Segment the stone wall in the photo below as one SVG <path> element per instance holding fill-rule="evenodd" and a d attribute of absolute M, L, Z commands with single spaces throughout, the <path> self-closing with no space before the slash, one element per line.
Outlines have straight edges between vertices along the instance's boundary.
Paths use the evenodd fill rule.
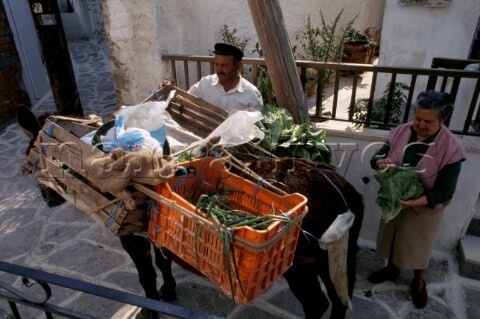
<path fill-rule="evenodd" d="M 10 118 L 16 114 L 18 104 L 22 103 L 29 104 L 28 98 L 25 93 L 21 88 L 20 83 L 21 66 L 18 57 L 11 31 L 5 13 L 5 9 L 3 3 L 0 3 L 0 122 L 2 122 L 6 119 Z"/>

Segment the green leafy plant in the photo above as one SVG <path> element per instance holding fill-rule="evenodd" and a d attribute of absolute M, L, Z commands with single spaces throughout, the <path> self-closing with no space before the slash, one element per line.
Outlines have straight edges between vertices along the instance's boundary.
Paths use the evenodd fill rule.
<path fill-rule="evenodd" d="M 271 98 L 271 103 L 275 105 L 277 104 L 276 99 L 274 92 L 272 92 L 273 96 L 270 97 L 269 94 L 271 86 L 270 79 L 269 79 L 267 67 L 264 65 L 259 65 L 256 70 L 257 79 L 256 80 L 256 85 L 262 96 L 263 101 L 269 101 L 269 98 Z M 263 52 L 258 42 L 257 42 L 253 51 L 253 53 L 257 53 L 261 59 L 263 56 Z M 250 68 L 249 71 L 252 75 L 255 69 Z"/>
<path fill-rule="evenodd" d="M 358 14 L 346 23 L 343 27 L 339 27 L 339 23 L 344 9 L 341 9 L 330 24 L 325 20 L 322 10 L 320 12 L 320 17 L 321 27 L 314 27 L 310 15 L 308 16 L 304 31 L 300 32 L 295 39 L 300 40 L 301 53 L 298 53 L 298 58 L 313 61 L 326 62 L 330 61 L 335 62 L 341 60 L 342 48 L 343 44 L 347 35 L 346 32 L 351 29 L 353 24 L 358 16 Z M 295 45 L 294 49 L 294 53 L 296 53 L 298 48 Z"/>
<path fill-rule="evenodd" d="M 239 30 L 235 28 L 231 29 L 228 25 L 224 25 L 221 31 L 220 32 L 222 38 L 222 42 L 232 44 L 238 47 L 243 51 L 244 51 L 247 45 L 250 40 L 249 38 L 237 36 L 237 31 Z"/>
<path fill-rule="evenodd" d="M 377 43 L 375 41 L 370 38 L 364 33 L 359 31 L 352 27 L 349 27 L 346 32 L 345 43 L 349 44 L 358 45 L 362 45 L 368 48 L 376 47 Z"/>
<path fill-rule="evenodd" d="M 260 146 L 274 154 L 280 157 L 295 157 L 308 159 L 323 162 L 332 165 L 332 152 L 325 140 L 326 134 L 326 130 L 313 131 L 311 124 L 295 124 L 292 117 L 286 109 L 280 108 L 269 104 L 265 104 L 262 113 L 264 117 L 257 125 L 265 134 L 264 139 L 259 142 Z"/>
<path fill-rule="evenodd" d="M 343 14 L 344 9 L 342 8 L 330 24 L 326 21 L 322 11 L 320 11 L 320 19 L 321 27 L 314 26 L 310 15 L 308 16 L 306 25 L 304 30 L 297 35 L 296 40 L 300 41 L 300 47 L 294 46 L 292 50 L 296 59 L 300 58 L 305 60 L 323 62 L 337 62 L 342 59 L 343 45 L 347 36 L 346 32 L 352 28 L 353 24 L 357 18 L 358 14 L 347 22 L 343 27 L 339 27 L 339 22 Z M 321 81 L 326 82 L 333 73 L 333 70 L 326 70 L 320 75 L 319 70 L 311 69 L 307 69 L 307 82 L 305 91 L 308 92 L 316 85 L 317 79 L 321 76 Z"/>
<path fill-rule="evenodd" d="M 388 127 L 382 124 L 385 118 L 385 113 L 387 109 L 388 100 L 388 96 L 390 92 L 390 88 L 391 82 L 386 87 L 381 98 L 373 101 L 370 117 L 370 124 L 368 125 L 364 123 L 358 123 L 354 126 L 359 127 L 386 128 Z M 396 82 L 393 87 L 393 92 L 389 117 L 389 123 L 394 124 L 400 123 L 400 119 L 402 114 L 401 109 L 402 104 L 406 101 L 406 96 L 405 91 L 409 89 L 409 86 L 401 82 Z M 353 108 L 354 120 L 363 122 L 367 120 L 368 105 L 370 100 L 366 98 L 361 98 L 356 100 Z"/>

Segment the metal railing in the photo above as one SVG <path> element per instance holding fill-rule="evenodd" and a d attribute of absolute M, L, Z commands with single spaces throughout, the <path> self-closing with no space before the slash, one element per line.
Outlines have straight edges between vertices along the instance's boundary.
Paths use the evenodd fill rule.
<path fill-rule="evenodd" d="M 71 306 L 67 308 L 62 302 L 61 295 L 67 295 L 69 291 L 78 292 L 97 297 L 89 308 L 94 312 L 98 312 L 102 306 L 102 299 L 116 302 L 122 305 L 128 304 L 162 314 L 168 315 L 177 318 L 214 319 L 220 319 L 220 317 L 160 301 L 121 291 L 39 270 L 0 261 L 0 300 L 5 300 L 10 310 L 3 309 L 0 303 L 0 318 L 13 319 L 32 318 L 32 313 L 24 310 L 25 308 L 30 310 L 34 309 L 48 319 L 52 318 L 56 315 L 66 318 L 87 319 L 106 319 L 80 311 L 78 307 Z M 8 275 L 21 276 L 22 287 L 4 282 Z M 10 283 L 16 280 L 9 280 Z"/>
<path fill-rule="evenodd" d="M 312 83 L 316 86 L 316 101 L 313 112 L 310 113 L 311 121 L 318 122 L 327 120 L 344 121 L 367 126 L 376 125 L 380 128 L 387 129 L 399 123 L 391 123 L 391 108 L 395 83 L 400 82 L 405 83 L 409 88 L 405 94 L 406 100 L 402 108 L 402 115 L 401 122 L 405 123 L 412 117 L 415 94 L 420 91 L 433 89 L 450 93 L 455 99 L 460 86 L 468 79 L 473 79 L 476 83 L 467 104 L 468 110 L 465 117 L 462 121 L 461 129 L 451 129 L 454 133 L 462 135 L 480 135 L 480 131 L 477 130 L 480 117 L 480 112 L 478 108 L 478 99 L 480 92 L 480 72 L 460 70 L 452 67 L 445 68 L 435 67 L 427 68 L 384 66 L 368 64 L 360 64 L 304 61 L 298 59 L 296 63 L 303 88 Z M 182 55 L 163 55 L 162 60 L 166 62 L 175 81 L 177 86 L 186 90 L 204 75 L 214 73 L 214 58 L 210 56 Z M 371 72 L 371 81 L 369 85 L 368 105 L 365 120 L 360 120 L 354 116 L 354 107 L 357 100 L 357 91 L 360 75 Z M 265 78 L 260 75 L 269 75 L 264 59 L 256 58 L 243 58 L 243 75 L 259 88 Z M 384 121 L 375 121 L 371 119 L 372 109 L 376 100 L 381 92 L 386 88 L 377 88 L 380 76 L 390 89 L 387 99 Z M 347 84 L 351 89 L 351 95 L 348 105 L 339 105 L 340 82 L 344 83 L 347 78 L 351 81 Z M 263 99 L 271 104 L 275 94 L 267 80 L 267 92 Z M 346 116 L 339 115 L 339 107 L 347 108 Z M 324 112 L 327 98 L 330 102 L 328 115 Z M 333 88 L 332 96 L 326 96 L 326 87 Z M 476 60 L 464 60 L 470 64 Z M 442 59 L 443 63 L 453 59 Z M 308 75 L 314 75 L 309 79 Z"/>

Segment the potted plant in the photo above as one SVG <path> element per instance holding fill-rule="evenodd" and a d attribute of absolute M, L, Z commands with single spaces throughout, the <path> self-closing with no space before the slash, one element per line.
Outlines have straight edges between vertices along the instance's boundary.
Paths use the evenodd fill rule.
<path fill-rule="evenodd" d="M 361 123 L 367 120 L 367 116 L 369 100 L 368 98 L 360 98 L 356 100 L 353 108 L 354 120 L 361 122 L 354 125 L 358 128 L 361 127 L 388 129 L 388 126 L 382 124 L 385 118 L 385 113 L 387 109 L 388 97 L 389 96 L 391 83 L 388 83 L 381 97 L 373 101 L 370 117 L 371 124 Z M 406 101 L 407 97 L 406 96 L 405 91 L 409 90 L 409 86 L 402 82 L 395 82 L 393 86 L 393 94 L 391 100 L 390 112 L 388 113 L 389 124 L 397 124 L 401 122 L 402 110 L 402 106 Z"/>
<path fill-rule="evenodd" d="M 377 43 L 373 40 L 366 34 L 363 32 L 361 32 L 352 27 L 351 27 L 346 31 L 346 35 L 344 43 L 343 52 L 342 62 L 349 63 L 357 63 L 366 64 L 370 63 L 374 55 Z"/>
<path fill-rule="evenodd" d="M 346 38 L 346 32 L 351 29 L 354 22 L 357 18 L 358 14 L 341 26 L 340 22 L 344 9 L 342 8 L 332 21 L 328 22 L 325 18 L 323 13 L 320 9 L 320 26 L 316 27 L 309 14 L 304 31 L 301 31 L 296 38 L 300 42 L 299 46 L 295 46 L 292 48 L 295 59 L 301 59 L 310 61 L 327 62 L 339 62 L 342 58 L 343 45 Z M 309 97 L 316 92 L 319 81 L 326 84 L 333 80 L 335 70 L 327 69 L 322 74 L 316 70 L 306 68 L 304 76 L 304 88 L 306 93 Z"/>

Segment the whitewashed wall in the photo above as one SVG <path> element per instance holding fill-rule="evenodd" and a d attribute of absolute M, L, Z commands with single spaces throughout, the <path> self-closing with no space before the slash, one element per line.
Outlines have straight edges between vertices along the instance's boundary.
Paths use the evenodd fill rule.
<path fill-rule="evenodd" d="M 380 64 L 395 66 L 429 67 L 433 57 L 439 56 L 453 58 L 466 59 L 469 52 L 473 34 L 480 14 L 480 0 L 453 0 L 450 6 L 431 8 L 414 5 L 406 6 L 400 6 L 397 0 L 387 0 L 385 8 L 382 36 L 382 45 L 380 53 Z"/>
<path fill-rule="evenodd" d="M 397 0 L 386 0 L 381 39 L 382 37 L 379 59 L 379 64 L 389 66 L 430 67 L 433 57 L 444 57 L 460 59 L 466 59 L 469 53 L 473 35 L 480 15 L 480 0 L 452 0 L 450 5 L 446 7 L 423 7 L 418 5 L 400 6 Z M 379 76 L 377 90 L 383 90 L 389 79 Z M 420 89 L 425 89 L 426 80 L 419 80 L 416 87 Z"/>
<path fill-rule="evenodd" d="M 167 66 L 161 62 L 161 54 L 187 54 L 208 55 L 213 48 L 214 43 L 221 41 L 220 31 L 226 24 L 231 30 L 238 29 L 237 36 L 249 38 L 250 40 L 245 52 L 246 56 L 259 57 L 252 52 L 258 40 L 247 1 L 231 0 L 181 0 L 147 0 L 143 1 L 115 0 L 102 0 L 105 27 L 110 41 L 110 52 L 112 59 L 112 66 L 118 98 L 121 104 L 133 104 L 140 101 L 154 90 L 157 83 L 170 76 Z M 328 23 L 332 21 L 339 11 L 344 8 L 342 24 L 359 14 L 355 26 L 362 31 L 368 27 L 381 25 L 385 0 L 322 0 L 279 0 L 291 42 L 295 46 L 295 37 L 303 30 L 310 13 L 315 26 L 320 26 L 320 9 Z"/>

